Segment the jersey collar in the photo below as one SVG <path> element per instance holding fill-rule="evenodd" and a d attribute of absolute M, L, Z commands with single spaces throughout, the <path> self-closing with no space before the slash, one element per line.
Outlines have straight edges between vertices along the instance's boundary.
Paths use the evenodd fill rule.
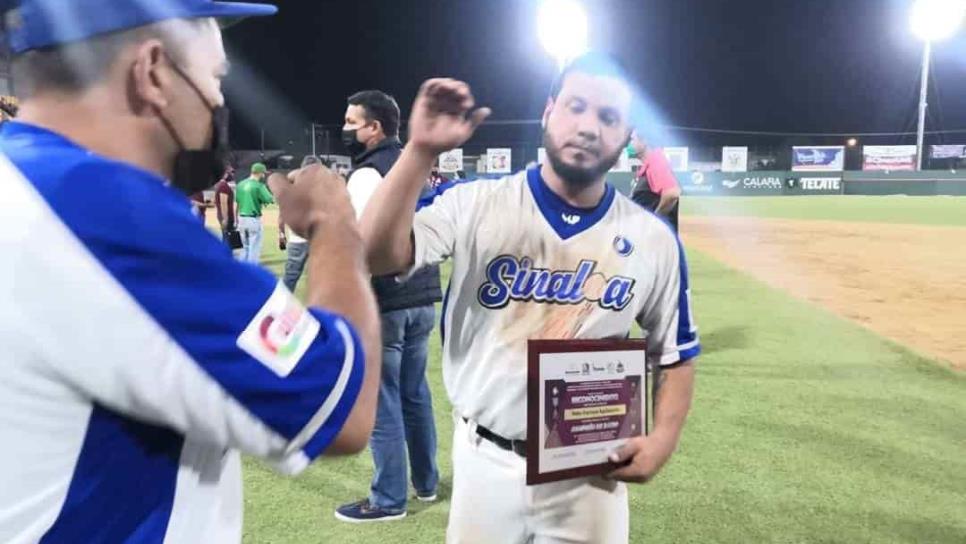
<path fill-rule="evenodd" d="M 159 175 L 135 165 L 98 155 L 81 145 L 58 133 L 43 127 L 19 121 L 8 121 L 0 125 L 0 139 L 4 146 L 44 149 L 57 149 L 72 150 L 90 155 L 107 162 L 122 164 L 126 167 L 134 169 L 156 180 L 163 185 L 170 187 L 170 183 Z"/>
<path fill-rule="evenodd" d="M 64 147 L 82 149 L 78 144 L 59 134 L 48 129 L 38 126 L 18 121 L 11 120 L 3 123 L 0 127 L 0 135 L 5 140 L 11 143 L 22 145 L 35 145 L 39 143 Z"/>
<path fill-rule="evenodd" d="M 587 230 L 600 221 L 611 207 L 615 197 L 615 189 L 610 185 L 605 183 L 605 194 L 601 200 L 596 206 L 589 208 L 580 208 L 572 206 L 559 197 L 547 186 L 540 173 L 540 166 L 527 170 L 527 177 L 528 185 L 539 210 L 552 228 L 562 240 L 566 240 Z"/>

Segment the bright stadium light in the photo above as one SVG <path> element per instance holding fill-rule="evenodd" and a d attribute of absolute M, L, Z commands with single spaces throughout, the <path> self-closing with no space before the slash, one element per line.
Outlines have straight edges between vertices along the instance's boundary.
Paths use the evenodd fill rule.
<path fill-rule="evenodd" d="M 910 16 L 911 29 L 916 36 L 926 42 L 934 42 L 950 38 L 958 31 L 966 14 L 966 0 L 918 0 L 913 4 Z"/>
<path fill-rule="evenodd" d="M 916 170 L 921 170 L 923 165 L 925 124 L 927 109 L 928 85 L 932 46 L 934 42 L 952 37 L 960 28 L 966 15 L 966 0 L 916 0 L 912 7 L 910 15 L 910 25 L 913 33 L 924 42 L 924 48 L 922 60 L 918 126 L 917 135 L 917 157 Z"/>
<path fill-rule="evenodd" d="M 555 58 L 562 70 L 566 63 L 587 51 L 588 33 L 588 25 L 586 12 L 578 0 L 543 0 L 539 7 L 537 16 L 538 26 L 538 36 L 543 46 L 549 54 Z"/>

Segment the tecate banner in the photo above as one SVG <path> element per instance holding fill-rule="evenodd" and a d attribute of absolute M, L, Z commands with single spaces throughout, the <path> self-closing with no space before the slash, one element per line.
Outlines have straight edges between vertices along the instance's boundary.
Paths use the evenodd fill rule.
<path fill-rule="evenodd" d="M 803 177 L 799 179 L 798 184 L 802 192 L 810 194 L 843 194 L 842 177 Z"/>
<path fill-rule="evenodd" d="M 863 170 L 870 171 L 911 171 L 915 169 L 917 150 L 916 145 L 902 145 L 900 146 L 864 146 L 863 151 Z"/>
<path fill-rule="evenodd" d="M 844 146 L 795 146 L 792 151 L 792 171 L 844 171 L 845 151 Z"/>

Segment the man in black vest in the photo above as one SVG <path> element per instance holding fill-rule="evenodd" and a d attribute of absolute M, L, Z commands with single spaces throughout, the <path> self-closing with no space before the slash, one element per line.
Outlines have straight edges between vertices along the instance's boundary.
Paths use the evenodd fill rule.
<path fill-rule="evenodd" d="M 429 336 L 435 324 L 435 303 L 441 300 L 440 274 L 437 265 L 422 270 L 403 283 L 395 276 L 374 277 L 372 283 L 381 311 L 383 351 L 383 370 L 375 426 L 370 443 L 375 469 L 369 497 L 340 507 L 335 512 L 336 518 L 350 522 L 383 521 L 405 517 L 408 491 L 407 472 L 407 452 L 417 499 L 426 502 L 435 501 L 439 476 L 435 458 L 437 441 L 430 392 L 426 377 Z M 354 169 L 348 180 L 348 190 L 357 215 L 361 215 L 369 198 L 399 157 L 402 147 L 399 137 L 400 111 L 395 99 L 380 91 L 362 91 L 349 98 L 342 141 L 354 157 Z"/>

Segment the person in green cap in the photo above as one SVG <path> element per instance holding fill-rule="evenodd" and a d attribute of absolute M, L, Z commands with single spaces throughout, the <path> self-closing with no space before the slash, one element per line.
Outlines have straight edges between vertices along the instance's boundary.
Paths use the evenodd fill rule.
<path fill-rule="evenodd" d="M 259 264 L 262 246 L 262 233 L 263 229 L 261 221 L 262 206 L 274 203 L 274 198 L 264 182 L 267 172 L 266 166 L 262 163 L 252 164 L 250 177 L 238 183 L 235 192 L 235 197 L 239 218 L 239 229 L 242 235 L 243 249 L 241 261 Z"/>

